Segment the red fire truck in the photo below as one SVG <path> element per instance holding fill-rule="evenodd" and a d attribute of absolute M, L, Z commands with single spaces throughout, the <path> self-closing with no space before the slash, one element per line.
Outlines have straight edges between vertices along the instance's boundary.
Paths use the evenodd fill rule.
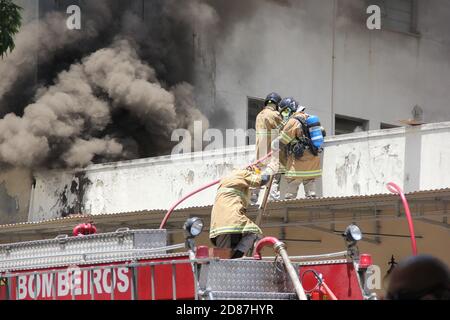
<path fill-rule="evenodd" d="M 371 257 L 358 253 L 357 242 L 363 236 L 356 225 L 349 226 L 344 235 L 347 246 L 345 251 L 323 255 L 296 257 L 289 257 L 284 244 L 274 238 L 266 238 L 257 243 L 252 257 L 231 260 L 218 257 L 209 248 L 195 245 L 195 238 L 201 233 L 203 226 L 201 219 L 191 218 L 185 223 L 186 243 L 168 246 L 166 230 L 137 230 L 121 229 L 111 233 L 97 233 L 92 229 L 78 226 L 75 230 L 76 236 L 61 235 L 53 239 L 4 245 L 0 245 L 0 299 L 5 300 L 169 300 L 173 299 L 194 300 L 259 299 L 275 300 L 280 299 L 320 300 L 377 299 L 366 287 L 367 271 L 371 264 Z M 261 249 L 268 246 L 274 247 L 274 257 L 261 257 Z"/>

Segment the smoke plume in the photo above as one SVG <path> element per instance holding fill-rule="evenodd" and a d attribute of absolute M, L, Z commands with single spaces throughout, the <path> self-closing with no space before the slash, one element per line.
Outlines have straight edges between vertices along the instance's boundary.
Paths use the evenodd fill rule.
<path fill-rule="evenodd" d="M 147 22 L 133 12 L 129 6 L 111 1 L 88 1 L 82 9 L 85 23 L 81 31 L 69 31 L 65 26 L 67 16 L 58 12 L 50 12 L 43 19 L 29 23 L 23 27 L 16 40 L 17 49 L 0 63 L 0 112 L 4 118 L 0 120 L 0 162 L 15 166 L 32 167 L 67 167 L 84 166 L 90 163 L 157 155 L 168 153 L 171 148 L 170 136 L 172 131 L 178 128 L 190 128 L 193 121 L 200 120 L 207 126 L 208 121 L 196 105 L 192 86 L 185 82 L 191 80 L 189 54 L 185 54 L 193 20 L 202 21 L 202 27 L 215 22 L 215 12 L 208 6 L 195 0 L 184 5 L 175 5 L 175 1 L 156 1 L 151 4 L 159 17 Z"/>
<path fill-rule="evenodd" d="M 81 167 L 93 163 L 162 155 L 170 153 L 173 143 L 169 141 L 172 131 L 178 128 L 193 129 L 193 121 L 201 121 L 206 128 L 209 122 L 204 111 L 196 105 L 194 82 L 195 54 L 193 43 L 196 35 L 202 34 L 202 41 L 214 44 L 220 34 L 226 32 L 227 25 L 252 13 L 251 7 L 258 4 L 252 0 L 250 6 L 237 3 L 228 6 L 225 1 L 194 0 L 188 1 L 169 0 L 139 1 L 126 2 L 122 1 L 100 0 L 81 2 L 82 30 L 67 30 L 66 25 L 67 14 L 53 10 L 40 19 L 24 25 L 16 38 L 16 50 L 0 62 L 0 164 L 33 168 L 40 167 Z M 290 5 L 288 0 L 271 0 L 282 5 Z"/>

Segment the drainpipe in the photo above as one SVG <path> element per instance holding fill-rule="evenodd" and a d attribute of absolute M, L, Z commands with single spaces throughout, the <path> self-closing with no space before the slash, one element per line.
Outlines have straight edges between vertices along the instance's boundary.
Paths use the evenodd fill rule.
<path fill-rule="evenodd" d="M 332 34 L 332 50 L 331 83 L 331 135 L 335 135 L 335 80 L 335 76 L 336 54 L 336 35 L 337 13 L 337 7 L 338 5 L 337 0 L 333 0 L 333 14 L 332 29 L 333 27 Z"/>
<path fill-rule="evenodd" d="M 257 243 L 254 254 L 254 258 L 261 261 L 261 250 L 265 247 L 272 246 L 276 253 L 280 255 L 283 261 L 289 276 L 293 284 L 299 300 L 308 300 L 299 278 L 299 277 L 292 264 L 287 253 L 285 244 L 276 238 L 272 237 L 266 237 Z"/>

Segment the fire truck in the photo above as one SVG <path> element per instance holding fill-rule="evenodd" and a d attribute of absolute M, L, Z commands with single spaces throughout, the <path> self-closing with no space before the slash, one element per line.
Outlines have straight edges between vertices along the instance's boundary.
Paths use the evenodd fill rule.
<path fill-rule="evenodd" d="M 367 288 L 367 278 L 370 274 L 371 256 L 359 253 L 357 243 L 363 236 L 357 225 L 350 225 L 343 235 L 346 248 L 341 252 L 307 256 L 289 256 L 284 243 L 272 237 L 263 238 L 255 246 L 250 256 L 239 259 L 228 259 L 224 252 L 203 246 L 196 246 L 196 238 L 202 233 L 203 221 L 198 218 L 190 218 L 184 225 L 185 243 L 168 245 L 166 229 L 146 230 L 131 230 L 123 228 L 111 233 L 98 233 L 92 224 L 83 224 L 76 227 L 72 236 L 61 235 L 53 239 L 0 245 L 0 299 L 5 300 L 230 300 L 350 300 L 377 299 Z M 273 247 L 273 256 L 263 256 L 261 250 L 266 247 Z"/>

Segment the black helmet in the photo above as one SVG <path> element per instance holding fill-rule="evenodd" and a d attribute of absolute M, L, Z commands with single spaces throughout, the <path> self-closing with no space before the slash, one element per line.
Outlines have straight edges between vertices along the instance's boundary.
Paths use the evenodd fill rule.
<path fill-rule="evenodd" d="M 298 105 L 299 105 L 297 101 L 293 98 L 289 97 L 290 98 L 285 98 L 280 102 L 279 107 L 279 108 L 280 115 L 281 113 L 284 118 L 288 118 L 297 111 Z"/>
<path fill-rule="evenodd" d="M 280 112 L 285 109 L 289 108 L 290 111 L 291 109 L 292 114 L 296 112 L 299 105 L 297 101 L 293 98 L 291 98 L 293 97 L 283 98 L 279 105 L 279 108 Z"/>
<path fill-rule="evenodd" d="M 266 106 L 270 103 L 273 103 L 278 107 L 282 99 L 280 95 L 276 93 L 270 93 L 266 98 L 265 102 L 265 106 Z"/>

